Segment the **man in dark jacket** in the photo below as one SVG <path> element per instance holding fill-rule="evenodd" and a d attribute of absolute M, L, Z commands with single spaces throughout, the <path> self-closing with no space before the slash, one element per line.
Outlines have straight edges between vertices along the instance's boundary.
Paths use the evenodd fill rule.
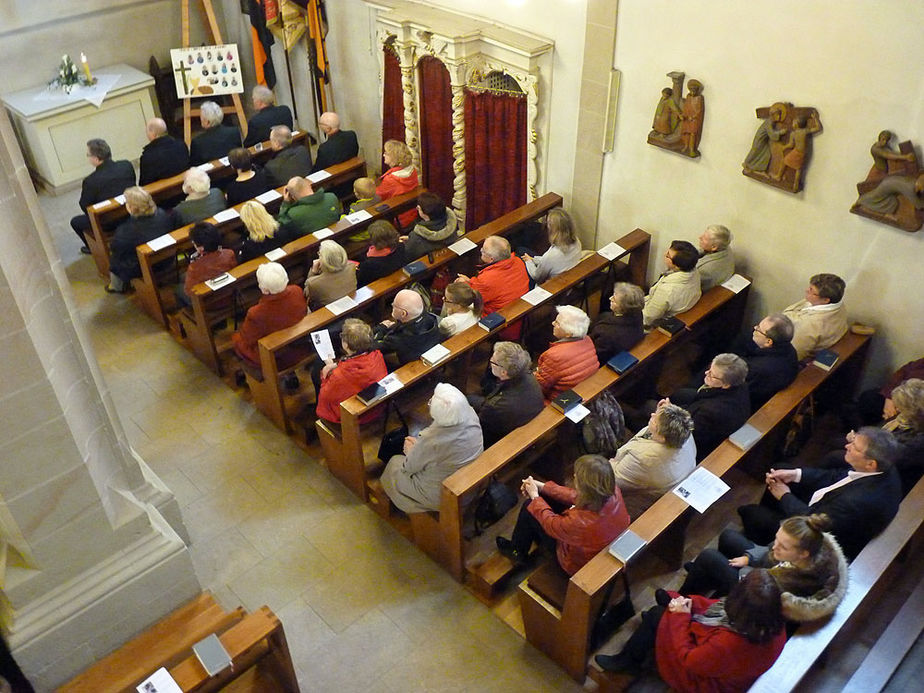
<path fill-rule="evenodd" d="M 335 112 L 324 112 L 319 119 L 320 130 L 326 135 L 326 140 L 319 145 L 316 159 L 312 172 L 316 172 L 346 161 L 358 155 L 358 142 L 355 132 L 340 130 L 340 118 Z"/>
<path fill-rule="evenodd" d="M 383 354 L 394 353 L 400 365 L 416 360 L 426 351 L 440 342 L 442 337 L 438 327 L 438 317 L 424 310 L 423 298 L 416 291 L 405 289 L 397 293 L 393 302 L 392 314 L 393 320 L 385 320 L 375 328 L 374 335 L 376 346 Z"/>
<path fill-rule="evenodd" d="M 749 389 L 752 410 L 756 411 L 775 394 L 792 383 L 798 373 L 798 361 L 795 350 L 791 343 L 793 332 L 793 324 L 783 313 L 774 313 L 762 319 L 753 329 L 751 337 L 740 339 L 732 351 L 743 358 L 748 368 L 746 383 Z"/>
<path fill-rule="evenodd" d="M 135 185 L 135 174 L 132 164 L 126 160 L 113 161 L 111 157 L 111 149 L 104 139 L 92 139 L 87 142 L 87 158 L 95 170 L 83 181 L 79 205 L 83 213 L 71 219 L 70 224 L 82 242 L 81 253 L 91 254 L 83 235 L 91 229 L 89 218 L 86 213 L 88 208 L 92 205 L 121 195 L 126 189 Z"/>
<path fill-rule="evenodd" d="M 867 543 L 887 526 L 897 512 L 902 497 L 900 480 L 893 463 L 899 450 L 891 433 L 875 427 L 864 427 L 854 434 L 848 434 L 844 458 L 848 466 L 837 469 L 804 468 L 800 469 L 772 469 L 766 476 L 767 490 L 759 505 L 748 505 L 738 508 L 747 538 L 757 543 L 770 543 L 781 519 L 798 515 L 825 513 L 832 519 L 832 531 L 849 559 L 855 558 Z"/>
<path fill-rule="evenodd" d="M 252 102 L 255 112 L 248 122 L 247 136 L 243 143 L 244 148 L 249 147 L 269 139 L 271 128 L 277 125 L 284 125 L 291 129 L 293 125 L 292 113 L 287 105 L 275 105 L 275 97 L 271 89 L 263 85 L 256 85 L 252 91 Z"/>
<path fill-rule="evenodd" d="M 531 358 L 524 348 L 513 342 L 496 342 L 490 361 L 490 370 L 495 379 L 485 379 L 486 388 L 483 395 L 468 395 L 468 401 L 478 414 L 482 429 L 484 447 L 488 448 L 514 429 L 525 424 L 541 412 L 544 407 L 544 399 L 540 385 L 530 370 Z"/>
<path fill-rule="evenodd" d="M 303 177 L 309 175 L 312 165 L 310 152 L 306 147 L 299 144 L 294 144 L 291 129 L 284 125 L 277 125 L 272 128 L 269 139 L 275 153 L 264 167 L 268 180 L 272 187 L 278 187 L 285 184 L 288 180 L 296 176 Z"/>
<path fill-rule="evenodd" d="M 192 139 L 190 147 L 190 165 L 197 166 L 227 156 L 230 151 L 241 146 L 241 137 L 239 128 L 235 126 L 222 125 L 224 114 L 220 106 L 212 101 L 204 101 L 200 107 L 200 121 L 203 131 Z"/>
<path fill-rule="evenodd" d="M 189 152 L 184 142 L 169 135 L 165 121 L 160 118 L 151 118 L 146 125 L 146 133 L 149 143 L 143 148 L 140 160 L 140 168 L 139 185 L 143 186 L 153 182 L 185 172 L 189 167 Z"/>
<path fill-rule="evenodd" d="M 747 365 L 738 355 L 725 353 L 717 355 L 705 372 L 703 385 L 697 389 L 683 388 L 676 391 L 670 396 L 670 402 L 686 409 L 693 416 L 694 426 L 693 435 L 697 450 L 697 461 L 701 461 L 726 438 L 745 423 L 750 415 L 750 396 L 746 385 Z"/>

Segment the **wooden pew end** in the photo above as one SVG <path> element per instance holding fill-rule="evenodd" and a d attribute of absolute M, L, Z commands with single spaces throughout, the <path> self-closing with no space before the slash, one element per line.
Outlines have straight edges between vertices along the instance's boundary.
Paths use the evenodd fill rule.
<path fill-rule="evenodd" d="M 442 563 L 442 539 L 438 513 L 432 512 L 409 513 L 409 515 L 414 543 L 429 556 L 439 563 Z"/>
<path fill-rule="evenodd" d="M 392 504 L 380 480 L 376 478 L 368 480 L 367 484 L 369 491 L 369 500 L 375 512 L 387 520 L 392 514 Z"/>

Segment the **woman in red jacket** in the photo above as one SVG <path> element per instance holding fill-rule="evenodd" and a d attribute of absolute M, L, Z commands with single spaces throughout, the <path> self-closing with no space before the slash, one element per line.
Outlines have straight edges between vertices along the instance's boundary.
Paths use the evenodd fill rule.
<path fill-rule="evenodd" d="M 597 655 L 594 659 L 604 670 L 638 674 L 653 650 L 659 675 L 674 690 L 684 692 L 730 693 L 747 690 L 759 676 L 773 665 L 786 643 L 779 585 L 766 569 L 756 569 L 737 583 L 726 598 L 717 600 L 696 596 L 685 598 L 676 593 L 657 590 L 655 594 L 658 605 L 643 613 L 641 624 L 617 656 Z"/>
<path fill-rule="evenodd" d="M 630 522 L 611 466 L 604 456 L 596 455 L 583 455 L 576 460 L 574 471 L 574 489 L 559 485 L 552 481 L 540 482 L 528 477 L 522 481 L 521 492 L 530 500 L 523 504 L 511 539 L 498 536 L 496 542 L 499 552 L 518 563 L 524 562 L 534 541 L 540 545 L 555 550 L 561 568 L 571 576 L 626 529 Z"/>
<path fill-rule="evenodd" d="M 374 348 L 373 336 L 371 327 L 359 319 L 350 318 L 345 320 L 341 333 L 341 344 L 345 355 L 336 362 L 328 360 L 321 372 L 321 384 L 317 400 L 316 414 L 319 418 L 339 424 L 341 420 L 340 403 L 387 376 L 387 369 L 381 352 Z M 361 417 L 359 422 L 364 423 L 375 418 L 381 414 L 380 408 L 376 408 Z"/>
<path fill-rule="evenodd" d="M 580 309 L 573 306 L 557 306 L 558 315 L 552 326 L 555 340 L 548 349 L 540 355 L 537 365 L 536 377 L 543 391 L 546 401 L 550 401 L 592 375 L 600 368 L 594 344 L 587 334 L 590 323 L 588 316 Z"/>
<path fill-rule="evenodd" d="M 413 191 L 418 185 L 418 174 L 413 165 L 412 153 L 405 143 L 397 140 L 387 140 L 383 147 L 383 159 L 388 170 L 383 173 L 376 188 L 376 193 L 383 202 L 391 197 Z M 415 208 L 397 216 L 402 229 L 409 229 L 417 218 L 417 211 Z"/>

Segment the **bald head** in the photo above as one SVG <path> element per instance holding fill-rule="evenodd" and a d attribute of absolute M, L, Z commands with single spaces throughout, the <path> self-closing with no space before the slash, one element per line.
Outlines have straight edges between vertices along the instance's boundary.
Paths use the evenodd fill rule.
<path fill-rule="evenodd" d="M 482 248 L 483 259 L 489 260 L 492 263 L 510 258 L 511 253 L 511 248 L 509 242 L 504 238 L 500 236 L 489 236 L 485 241 Z"/>
<path fill-rule="evenodd" d="M 319 119 L 319 124 L 322 131 L 329 136 L 340 130 L 340 120 L 338 115 L 334 112 L 324 112 Z"/>
<path fill-rule="evenodd" d="M 165 121 L 160 118 L 152 118 L 146 122 L 146 134 L 149 141 L 152 141 L 157 138 L 162 136 L 167 133 L 167 127 Z"/>
<path fill-rule="evenodd" d="M 313 187 L 310 181 L 303 177 L 297 176 L 289 179 L 285 191 L 288 197 L 294 200 L 313 194 Z"/>
<path fill-rule="evenodd" d="M 416 292 L 412 290 L 406 289 L 397 293 L 393 302 L 392 317 L 399 322 L 408 322 L 416 319 L 423 313 L 424 307 L 422 297 Z"/>

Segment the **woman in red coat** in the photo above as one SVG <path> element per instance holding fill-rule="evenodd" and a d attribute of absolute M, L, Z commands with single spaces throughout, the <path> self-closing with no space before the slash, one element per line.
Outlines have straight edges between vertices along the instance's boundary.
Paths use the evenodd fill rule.
<path fill-rule="evenodd" d="M 557 306 L 558 316 L 553 323 L 553 335 L 556 339 L 545 352 L 540 355 L 537 366 L 536 377 L 543 391 L 546 401 L 550 401 L 592 375 L 600 368 L 595 347 L 587 332 L 591 322 L 585 312 L 573 306 Z"/>
<path fill-rule="evenodd" d="M 387 376 L 387 369 L 381 352 L 375 349 L 371 327 L 359 319 L 351 318 L 345 321 L 341 333 L 341 343 L 344 355 L 338 362 L 328 361 L 321 372 L 321 384 L 317 400 L 316 414 L 319 418 L 339 424 L 341 420 L 340 403 Z M 360 418 L 360 423 L 364 423 L 375 418 L 381 414 L 380 408 L 375 408 Z"/>
<path fill-rule="evenodd" d="M 726 598 L 717 600 L 696 596 L 685 598 L 674 592 L 655 591 L 657 606 L 643 613 L 641 624 L 617 656 L 599 655 L 594 659 L 604 670 L 638 674 L 653 650 L 659 675 L 672 689 L 680 692 L 729 693 L 747 690 L 761 674 L 771 667 L 781 652 L 786 640 L 779 585 L 766 569 L 756 569 L 739 581 Z"/>
<path fill-rule="evenodd" d="M 418 185 L 418 174 L 413 165 L 412 153 L 405 143 L 397 140 L 387 140 L 383 147 L 383 159 L 388 169 L 381 177 L 376 188 L 376 193 L 383 202 L 391 197 L 413 191 Z M 398 216 L 401 227 L 408 230 L 417 218 L 417 210 L 414 208 Z"/>
<path fill-rule="evenodd" d="M 571 576 L 575 573 L 626 529 L 630 522 L 611 466 L 604 456 L 597 455 L 583 455 L 576 460 L 574 471 L 574 489 L 559 485 L 552 481 L 540 482 L 528 477 L 522 481 L 521 492 L 530 500 L 523 504 L 511 539 L 498 536 L 496 542 L 499 551 L 514 562 L 521 563 L 525 561 L 533 542 L 555 550 L 561 568 Z"/>

